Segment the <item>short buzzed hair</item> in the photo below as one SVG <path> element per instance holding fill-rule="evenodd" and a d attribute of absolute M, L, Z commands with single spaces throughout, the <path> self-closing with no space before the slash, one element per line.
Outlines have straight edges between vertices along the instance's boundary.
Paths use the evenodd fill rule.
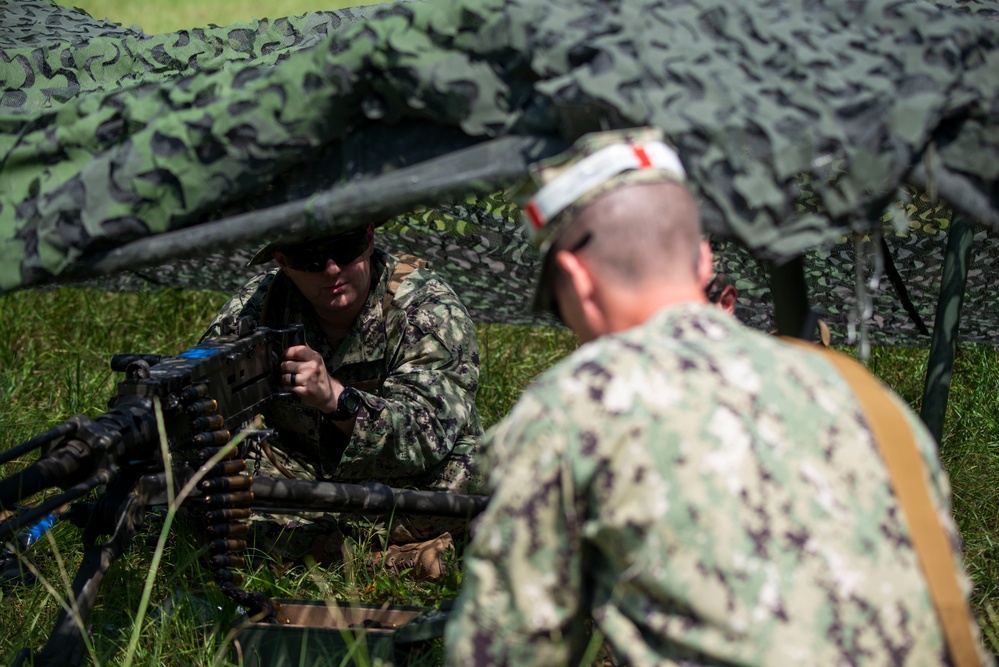
<path fill-rule="evenodd" d="M 697 203 L 686 185 L 670 181 L 654 183 L 627 184 L 606 193 L 585 207 L 556 241 L 555 250 L 580 248 L 604 277 L 618 283 L 638 285 L 665 279 L 696 279 L 702 234 Z"/>

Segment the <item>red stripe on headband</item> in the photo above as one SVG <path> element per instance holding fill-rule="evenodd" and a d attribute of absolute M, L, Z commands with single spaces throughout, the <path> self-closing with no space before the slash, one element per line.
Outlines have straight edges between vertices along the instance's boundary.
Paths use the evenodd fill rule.
<path fill-rule="evenodd" d="M 545 224 L 545 219 L 536 205 L 532 198 L 525 207 L 525 211 L 533 226 L 537 229 L 541 227 Z"/>
<path fill-rule="evenodd" d="M 631 149 L 638 160 L 641 169 L 652 168 L 652 163 L 643 146 L 639 145 L 631 145 Z"/>

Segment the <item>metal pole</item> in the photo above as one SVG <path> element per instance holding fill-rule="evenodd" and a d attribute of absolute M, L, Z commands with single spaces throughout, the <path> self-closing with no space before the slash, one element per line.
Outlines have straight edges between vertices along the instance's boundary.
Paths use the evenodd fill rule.
<path fill-rule="evenodd" d="M 940 446 L 943 434 L 943 426 L 951 381 L 961 313 L 969 268 L 973 235 L 972 225 L 965 219 L 955 215 L 949 232 L 946 252 L 927 368 L 922 405 L 920 416 Z"/>
<path fill-rule="evenodd" d="M 319 233 L 334 234 L 412 210 L 416 205 L 438 203 L 471 194 L 492 194 L 520 180 L 532 162 L 553 155 L 567 146 L 562 140 L 550 137 L 508 136 L 491 140 L 413 165 L 361 180 L 335 186 L 306 198 L 205 223 L 148 236 L 81 259 L 66 270 L 59 278 L 82 279 L 159 264 L 169 260 L 188 258 L 241 247 L 252 241 L 279 236 L 286 241 Z"/>
<path fill-rule="evenodd" d="M 774 305 L 774 312 L 777 334 L 782 336 L 803 337 L 809 317 L 809 305 L 804 270 L 804 261 L 801 255 L 783 264 L 778 265 L 771 263 L 769 267 L 771 292 Z"/>

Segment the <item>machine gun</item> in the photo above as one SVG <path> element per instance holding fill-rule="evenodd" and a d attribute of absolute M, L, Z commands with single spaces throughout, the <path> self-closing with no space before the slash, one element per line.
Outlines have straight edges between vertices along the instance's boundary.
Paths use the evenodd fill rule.
<path fill-rule="evenodd" d="M 244 591 L 238 569 L 246 563 L 240 553 L 246 549 L 247 520 L 254 506 L 287 512 L 325 510 L 380 514 L 393 512 L 471 517 L 485 509 L 485 497 L 391 489 L 381 484 L 347 484 L 247 477 L 240 450 L 228 445 L 238 431 L 280 394 L 279 369 L 284 350 L 302 341 L 301 324 L 283 330 L 260 327 L 243 320 L 235 333 L 199 344 L 173 357 L 152 355 L 113 355 L 111 369 L 124 373 L 107 412 L 95 418 L 78 415 L 0 455 L 2 465 L 40 448 L 39 460 L 0 481 L 0 511 L 13 512 L 0 526 L 0 545 L 70 503 L 75 503 L 61 515 L 83 529 L 84 557 L 73 582 L 66 608 L 76 610 L 76 616 L 61 611 L 46 646 L 34 656 L 34 665 L 77 665 L 83 656 L 83 628 L 94 605 L 104 576 L 141 528 L 148 507 L 162 504 L 195 477 L 197 492 L 183 504 L 204 519 L 211 568 L 221 589 L 256 617 L 277 619 L 279 607 L 261 594 Z M 33 506 L 21 506 L 35 495 L 58 487 L 61 491 Z M 265 437 L 268 431 L 251 431 L 243 443 Z M 96 502 L 74 502 L 96 491 Z M 156 413 L 162 414 L 164 449 Z M 165 462 L 164 450 L 169 451 L 170 465 Z"/>

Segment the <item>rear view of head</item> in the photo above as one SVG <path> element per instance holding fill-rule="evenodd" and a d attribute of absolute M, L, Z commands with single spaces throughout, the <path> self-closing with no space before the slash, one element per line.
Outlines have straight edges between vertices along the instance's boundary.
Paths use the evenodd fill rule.
<path fill-rule="evenodd" d="M 676 152 L 664 143 L 659 130 L 646 128 L 586 135 L 564 154 L 538 164 L 531 173 L 535 191 L 524 206 L 528 229 L 544 256 L 534 303 L 535 310 L 554 310 L 584 340 L 636 325 L 666 304 L 687 300 L 704 301 L 703 285 L 711 276 L 710 250 L 702 238 L 697 204 L 685 183 L 685 173 Z"/>
<path fill-rule="evenodd" d="M 698 210 L 691 194 L 683 184 L 670 181 L 641 183 L 623 183 L 599 196 L 580 209 L 578 214 L 553 243 L 549 252 L 570 249 L 587 240 L 582 249 L 593 267 L 599 268 L 602 278 L 637 290 L 662 283 L 694 279 L 698 266 L 701 236 Z"/>

